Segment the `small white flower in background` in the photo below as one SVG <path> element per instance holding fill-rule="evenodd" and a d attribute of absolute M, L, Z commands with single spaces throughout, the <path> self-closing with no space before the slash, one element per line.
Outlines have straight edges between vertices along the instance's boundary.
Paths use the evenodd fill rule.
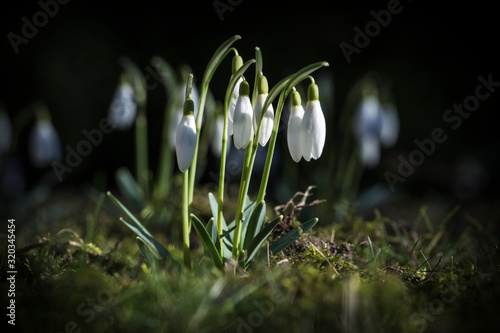
<path fill-rule="evenodd" d="M 396 109 L 393 104 L 389 104 L 382 108 L 382 117 L 380 137 L 381 143 L 384 148 L 388 148 L 392 147 L 396 143 L 399 133 L 399 117 Z"/>
<path fill-rule="evenodd" d="M 373 95 L 365 96 L 357 108 L 354 123 L 354 131 L 359 144 L 359 151 L 361 160 L 365 167 L 371 168 L 378 165 L 380 157 L 380 138 L 382 126 L 382 107 L 377 97 Z"/>
<path fill-rule="evenodd" d="M 35 167 L 42 168 L 50 165 L 54 161 L 61 160 L 62 153 L 61 152 L 61 146 L 59 137 L 52 123 L 47 119 L 38 119 L 30 134 L 29 141 L 29 154 L 31 161 Z"/>
<path fill-rule="evenodd" d="M 274 109 L 271 103 L 263 115 L 262 115 L 264 103 L 268 95 L 268 83 L 266 77 L 262 75 L 260 75 L 258 83 L 258 93 L 254 108 L 254 114 L 253 129 L 256 134 L 259 126 L 260 118 L 262 117 L 258 141 L 261 146 L 265 146 L 269 140 L 272 130 L 274 122 Z"/>
<path fill-rule="evenodd" d="M 243 77 L 239 77 L 232 92 L 229 105 L 228 120 L 228 132 L 230 136 L 233 135 L 233 131 L 234 115 L 235 110 L 239 95 L 239 90 L 240 86 L 243 81 Z M 238 55 L 234 55 L 232 62 L 232 74 L 230 80 L 232 79 L 234 75 L 237 71 L 243 64 L 243 58 Z"/>
<path fill-rule="evenodd" d="M 111 123 L 117 131 L 126 130 L 132 127 L 133 123 L 134 123 L 137 110 L 137 107 L 134 95 L 134 91 L 132 85 L 123 78 L 122 81 L 118 86 L 115 91 L 112 102 L 109 109 L 109 116 Z"/>
<path fill-rule="evenodd" d="M 253 112 L 249 95 L 249 86 L 247 81 L 243 81 L 240 86 L 238 100 L 235 109 L 234 113 L 233 132 L 233 140 L 234 144 L 237 149 L 246 149 L 253 135 Z"/>
<path fill-rule="evenodd" d="M 302 157 L 308 162 L 312 158 L 317 159 L 321 156 L 324 146 L 326 138 L 326 123 L 319 99 L 319 91 L 318 87 L 314 82 L 309 86 L 308 93 L 308 99 L 305 110 L 300 129 L 300 140 Z"/>
<path fill-rule="evenodd" d="M 169 137 L 170 147 L 172 150 L 175 146 L 175 142 L 176 130 L 183 116 L 183 107 L 185 96 L 187 82 L 186 80 L 183 84 L 178 87 L 176 92 L 174 96 L 175 100 L 174 102 L 175 108 L 171 114 L 171 118 L 169 122 Z M 193 84 L 191 94 L 191 98 L 194 104 L 194 118 L 196 118 L 198 111 L 199 97 L 199 93 L 196 87 Z"/>
<path fill-rule="evenodd" d="M 176 130 L 176 135 L 175 144 L 177 160 L 179 169 L 183 173 L 190 167 L 193 160 L 196 148 L 197 135 L 196 124 L 194 114 L 194 104 L 192 99 L 188 98 L 185 102 L 184 107 L 184 113 Z"/>
<path fill-rule="evenodd" d="M 0 110 L 0 155 L 2 155 L 6 153 L 10 150 L 10 147 L 12 139 L 12 128 L 10 120 L 7 114 L 7 113 L 2 110 Z"/>
<path fill-rule="evenodd" d="M 298 163 L 302 157 L 300 141 L 300 131 L 301 125 L 305 112 L 301 103 L 301 98 L 299 93 L 295 89 L 292 93 L 292 105 L 289 119 L 288 123 L 287 134 L 287 141 L 290 154 L 293 160 Z"/>
<path fill-rule="evenodd" d="M 224 116 L 223 114 L 219 114 L 216 118 L 215 123 L 214 130 L 211 142 L 211 150 L 214 156 L 219 157 L 221 156 L 222 150 L 222 143 L 224 123 Z M 227 135 L 227 146 L 226 150 L 228 154 L 229 153 L 231 142 L 231 136 Z"/>

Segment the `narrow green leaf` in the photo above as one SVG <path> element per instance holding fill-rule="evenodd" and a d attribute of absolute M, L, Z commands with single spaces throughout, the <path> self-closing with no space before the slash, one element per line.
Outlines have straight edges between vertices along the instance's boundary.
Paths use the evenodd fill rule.
<path fill-rule="evenodd" d="M 217 248 L 213 242 L 210 236 L 205 227 L 202 223 L 194 214 L 190 214 L 195 230 L 203 244 L 205 248 L 209 253 L 214 263 L 218 267 L 223 267 L 223 261 Z"/>
<path fill-rule="evenodd" d="M 160 259 L 159 254 L 148 245 L 144 239 L 137 235 L 136 240 L 139 247 L 139 248 L 148 261 L 152 264 L 156 264 L 158 263 Z"/>
<path fill-rule="evenodd" d="M 305 233 L 311 229 L 318 222 L 318 218 L 314 218 L 300 225 L 301 226 L 294 229 L 290 231 L 286 234 L 281 237 L 270 246 L 270 251 L 274 254 L 278 253 L 288 246 L 294 241 L 300 237 L 301 232 Z"/>
<path fill-rule="evenodd" d="M 259 47 L 255 47 L 255 55 L 256 63 L 255 72 L 254 87 L 252 95 L 251 104 L 255 105 L 256 98 L 258 94 L 258 89 L 257 84 L 260 73 L 263 71 L 263 64 L 262 55 L 261 51 Z"/>
<path fill-rule="evenodd" d="M 216 223 L 214 223 L 215 219 L 216 218 L 212 217 L 207 224 L 207 228 L 206 226 L 207 231 L 211 237 L 212 241 L 214 244 L 216 246 L 219 239 L 217 227 Z"/>
<path fill-rule="evenodd" d="M 121 223 L 122 222 L 138 236 L 142 238 L 144 241 L 146 243 L 153 249 L 157 252 L 159 257 L 165 260 L 169 258 L 173 258 L 170 254 L 166 248 L 157 241 L 150 235 L 146 234 L 140 229 L 134 226 L 134 225 L 122 218 L 120 218 Z"/>
<path fill-rule="evenodd" d="M 118 187 L 122 195 L 126 198 L 127 202 L 132 203 L 137 210 L 141 210 L 144 206 L 145 199 L 144 198 L 144 194 L 142 190 L 138 184 L 135 178 L 126 167 L 121 167 L 116 171 L 115 176 Z"/>
<path fill-rule="evenodd" d="M 119 200 L 110 192 L 108 190 L 107 195 L 122 211 L 131 221 L 135 223 L 140 230 L 145 234 L 152 238 L 153 237 L 149 232 L 139 221 Z"/>
<path fill-rule="evenodd" d="M 250 218 L 247 224 L 246 223 L 247 227 L 243 235 L 244 239 L 243 244 L 243 249 L 246 250 L 255 236 L 260 230 L 260 228 L 263 224 L 265 219 L 266 207 L 265 201 L 261 201 L 255 208 L 252 213 Z"/>
<path fill-rule="evenodd" d="M 283 216 L 281 215 L 269 223 L 254 237 L 250 243 L 246 252 L 247 256 L 245 263 L 245 269 L 247 269 L 260 249 L 263 244 L 267 239 L 270 235 L 276 226 L 283 220 Z"/>

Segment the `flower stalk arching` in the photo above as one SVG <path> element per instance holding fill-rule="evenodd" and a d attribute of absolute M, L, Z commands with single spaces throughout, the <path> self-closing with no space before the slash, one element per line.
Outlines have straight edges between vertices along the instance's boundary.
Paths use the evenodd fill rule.
<path fill-rule="evenodd" d="M 235 35 L 224 42 L 215 52 L 208 64 L 202 80 L 198 110 L 196 119 L 197 135 L 197 142 L 189 176 L 189 195 L 188 197 L 190 205 L 193 201 L 194 185 L 196 178 L 196 170 L 198 154 L 198 148 L 201 130 L 201 124 L 203 117 L 204 108 L 210 81 L 222 60 L 231 52 L 235 50 L 234 48 L 230 48 L 232 44 L 242 37 L 238 35 Z"/>
<path fill-rule="evenodd" d="M 124 68 L 131 79 L 134 90 L 135 101 L 137 106 L 137 113 L 135 123 L 136 164 L 136 173 L 137 181 L 145 197 L 148 197 L 149 178 L 148 171 L 148 141 L 147 128 L 146 105 L 147 99 L 145 79 L 137 65 L 128 58 L 125 57 L 119 60 L 121 64 Z"/>
<path fill-rule="evenodd" d="M 240 67 L 231 79 L 226 92 L 224 103 L 224 121 L 222 143 L 222 148 L 220 166 L 219 181 L 218 204 L 217 221 L 217 225 L 219 236 L 222 235 L 223 202 L 224 196 L 224 191 L 225 171 L 227 152 L 228 130 L 228 119 L 229 105 L 231 98 L 232 93 L 234 89 L 239 78 L 243 76 L 243 75 L 250 65 L 251 65 L 257 61 L 254 59 L 250 59 Z M 221 256 L 223 253 L 223 242 L 221 237 L 220 239 L 220 250 Z"/>

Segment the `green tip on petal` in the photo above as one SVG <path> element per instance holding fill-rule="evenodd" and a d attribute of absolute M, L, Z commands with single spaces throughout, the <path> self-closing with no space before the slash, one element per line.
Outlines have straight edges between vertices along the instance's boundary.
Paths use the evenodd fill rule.
<path fill-rule="evenodd" d="M 185 115 L 193 115 L 194 113 L 194 103 L 192 99 L 191 98 L 187 98 L 189 99 L 186 99 L 184 104 L 183 113 Z"/>
<path fill-rule="evenodd" d="M 268 94 L 269 90 L 268 82 L 267 78 L 263 75 L 262 74 L 259 76 L 258 87 L 258 93 L 261 94 Z"/>
<path fill-rule="evenodd" d="M 243 66 L 243 59 L 240 55 L 236 55 L 233 57 L 232 64 L 232 74 L 234 75 L 238 70 L 240 68 Z"/>
<path fill-rule="evenodd" d="M 301 105 L 301 99 L 300 95 L 298 91 L 294 90 L 292 93 L 292 104 L 293 106 L 297 106 Z"/>
<path fill-rule="evenodd" d="M 249 96 L 249 92 L 250 90 L 248 82 L 245 80 L 240 84 L 239 91 L 239 95 L 242 96 Z"/>
<path fill-rule="evenodd" d="M 319 100 L 319 89 L 317 84 L 313 83 L 309 86 L 308 91 L 308 100 L 311 101 L 315 100 Z"/>

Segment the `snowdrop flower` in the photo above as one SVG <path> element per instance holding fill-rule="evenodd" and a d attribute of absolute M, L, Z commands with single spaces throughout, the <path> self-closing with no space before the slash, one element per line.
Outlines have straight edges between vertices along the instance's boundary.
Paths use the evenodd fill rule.
<path fill-rule="evenodd" d="M 258 83 L 258 93 L 254 108 L 254 117 L 253 128 L 255 133 L 257 133 L 259 126 L 260 119 L 262 118 L 258 140 L 258 141 L 261 146 L 265 146 L 270 138 L 274 123 L 274 109 L 271 103 L 262 116 L 262 114 L 265 101 L 268 95 L 268 83 L 267 79 L 264 75 L 260 75 Z"/>
<path fill-rule="evenodd" d="M 10 120 L 7 114 L 7 113 L 2 110 L 0 110 L 0 155 L 4 155 L 3 154 L 8 152 L 10 148 L 12 137 L 12 129 Z"/>
<path fill-rule="evenodd" d="M 392 147 L 396 143 L 399 133 L 399 119 L 397 111 L 394 105 L 392 103 L 382 108 L 381 118 L 381 125 L 380 140 L 383 147 L 386 148 Z"/>
<path fill-rule="evenodd" d="M 249 95 L 249 86 L 247 81 L 243 81 L 240 86 L 239 91 L 239 95 L 237 103 L 235 109 L 234 114 L 233 131 L 233 140 L 234 144 L 237 149 L 245 149 L 248 145 L 254 134 L 253 131 L 253 112 Z"/>
<path fill-rule="evenodd" d="M 237 81 L 233 90 L 230 101 L 228 113 L 228 132 L 230 136 L 233 135 L 233 131 L 234 115 L 235 110 L 239 95 L 239 90 L 240 86 L 243 81 L 243 77 L 239 77 Z M 232 75 L 230 79 L 231 80 L 233 76 L 237 71 L 243 64 L 243 60 L 241 56 L 235 55 L 232 62 Z"/>
<path fill-rule="evenodd" d="M 306 161 L 310 161 L 311 158 L 318 159 L 321 155 L 324 147 L 326 136 L 326 123 L 320 103 L 319 98 L 319 91 L 318 87 L 314 82 L 309 86 L 308 93 L 308 99 L 305 110 L 300 129 L 300 136 L 301 152 L 303 157 Z"/>
<path fill-rule="evenodd" d="M 211 150 L 214 155 L 215 156 L 220 157 L 222 152 L 222 143 L 224 123 L 224 116 L 223 114 L 219 114 L 216 118 L 215 123 L 214 130 L 211 142 Z M 229 152 L 231 143 L 231 137 L 227 135 L 227 147 L 226 149 L 227 153 Z"/>
<path fill-rule="evenodd" d="M 175 100 L 174 102 L 175 108 L 171 114 L 171 118 L 169 122 L 169 138 L 170 148 L 173 149 L 175 145 L 176 130 L 183 116 L 183 102 L 185 99 L 187 80 L 181 85 L 179 85 L 176 91 L 174 96 Z M 191 98 L 194 104 L 194 118 L 196 118 L 198 112 L 199 98 L 199 93 L 196 87 L 193 84 L 191 94 Z"/>
<path fill-rule="evenodd" d="M 295 90 L 293 90 L 292 95 L 292 104 L 289 121 L 288 120 L 287 137 L 287 141 L 290 154 L 293 160 L 298 163 L 301 160 L 302 156 L 300 144 L 300 130 L 302 121 L 305 113 L 303 107 L 301 103 L 301 98 L 299 93 Z"/>
<path fill-rule="evenodd" d="M 176 139 L 175 144 L 177 160 L 179 169 L 183 173 L 190 167 L 195 153 L 196 147 L 197 135 L 196 124 L 194 114 L 194 101 L 189 97 L 185 102 L 183 115 L 176 131 Z"/>
<path fill-rule="evenodd" d="M 378 163 L 380 158 L 380 140 L 382 125 L 382 107 L 377 97 L 373 95 L 369 95 L 364 97 L 356 111 L 354 127 L 355 134 L 360 146 L 360 157 L 363 163 L 366 167 L 371 168 L 379 164 Z"/>
<path fill-rule="evenodd" d="M 137 110 L 137 105 L 136 105 L 134 89 L 125 75 L 123 75 L 121 82 L 116 89 L 108 112 L 110 120 L 115 129 L 120 131 L 123 130 L 128 130 L 134 123 Z"/>
<path fill-rule="evenodd" d="M 32 130 L 29 139 L 29 152 L 30 158 L 34 166 L 38 168 L 42 168 L 50 165 L 53 161 L 60 160 L 62 155 L 61 150 L 61 146 L 59 137 L 49 118 L 39 118 Z"/>

